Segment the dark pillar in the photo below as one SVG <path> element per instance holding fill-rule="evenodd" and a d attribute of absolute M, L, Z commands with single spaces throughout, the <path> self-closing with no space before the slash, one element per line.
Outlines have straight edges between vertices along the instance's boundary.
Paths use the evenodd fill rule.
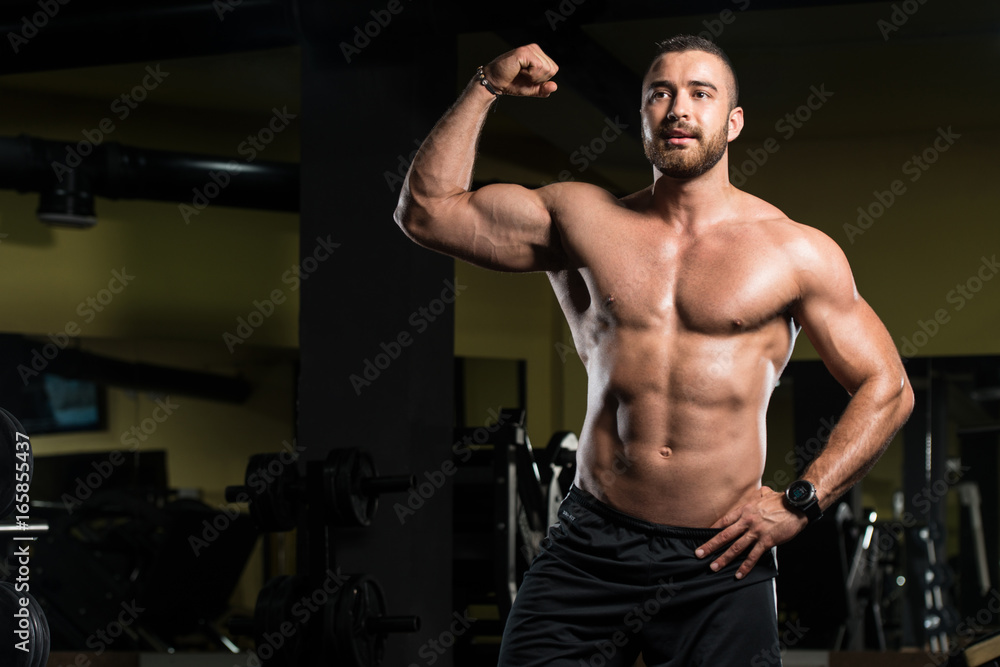
<path fill-rule="evenodd" d="M 438 53 L 428 45 L 412 58 L 347 64 L 332 35 L 324 55 L 306 47 L 303 58 L 301 269 L 304 275 L 301 283 L 299 417 L 299 444 L 306 447 L 306 460 L 322 459 L 330 448 L 359 447 L 373 454 L 381 474 L 414 473 L 430 492 L 420 508 L 402 520 L 393 505 L 406 505 L 406 495 L 384 496 L 372 527 L 335 531 L 330 538 L 336 564 L 345 574 L 365 573 L 375 578 L 385 591 L 389 614 L 418 614 L 423 621 L 420 633 L 389 636 L 384 665 L 406 665 L 422 661 L 417 650 L 431 637 L 437 638 L 451 623 L 451 486 L 427 487 L 429 476 L 440 480 L 442 466 L 452 460 L 453 306 L 449 284 L 453 279 L 453 260 L 418 247 L 404 236 L 391 218 L 399 192 L 399 179 L 386 178 L 404 162 L 454 97 L 454 52 Z M 317 248 L 328 242 L 339 244 L 328 259 L 315 262 Z M 453 660 L 447 651 L 435 663 L 449 667 Z M 314 653 L 309 664 L 320 664 Z"/>
<path fill-rule="evenodd" d="M 933 359 L 910 360 L 907 369 L 914 384 L 915 403 L 913 412 L 903 431 L 904 453 L 903 473 L 905 544 L 905 555 L 908 608 L 913 617 L 903 627 L 904 644 L 921 646 L 930 641 L 933 650 L 947 650 L 946 646 L 937 646 L 951 625 L 950 574 L 945 558 L 945 497 L 949 490 L 946 472 L 947 450 L 947 386 L 943 375 L 935 372 Z"/>

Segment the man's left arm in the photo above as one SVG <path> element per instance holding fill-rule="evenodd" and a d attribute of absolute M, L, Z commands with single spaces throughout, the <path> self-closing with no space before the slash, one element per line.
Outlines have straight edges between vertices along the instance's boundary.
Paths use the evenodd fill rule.
<path fill-rule="evenodd" d="M 899 355 L 888 332 L 876 314 L 858 293 L 846 258 L 837 244 L 819 231 L 807 228 L 804 239 L 794 244 L 793 261 L 797 266 L 799 298 L 792 310 L 793 316 L 813 344 L 829 371 L 851 395 L 851 400 L 830 436 L 827 444 L 801 476 L 815 486 L 820 507 L 825 510 L 868 472 L 913 410 L 913 394 Z M 763 487 L 757 499 L 728 513 L 714 524 L 723 531 L 696 551 L 697 557 L 704 557 L 730 543 L 729 548 L 712 562 L 712 570 L 719 570 L 742 553 L 748 553 L 737 573 L 737 579 L 745 576 L 768 549 L 791 539 L 808 524 L 805 516 L 787 506 L 782 493 Z"/>

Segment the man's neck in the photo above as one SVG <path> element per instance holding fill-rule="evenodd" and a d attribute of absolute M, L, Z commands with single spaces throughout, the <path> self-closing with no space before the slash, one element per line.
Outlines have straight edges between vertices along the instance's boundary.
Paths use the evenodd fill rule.
<path fill-rule="evenodd" d="M 693 179 L 679 179 L 662 174 L 654 167 L 654 182 L 651 189 L 652 210 L 670 224 L 686 230 L 695 231 L 700 228 L 714 223 L 729 216 L 737 190 L 729 182 L 726 160 L 722 160 L 709 171 Z"/>

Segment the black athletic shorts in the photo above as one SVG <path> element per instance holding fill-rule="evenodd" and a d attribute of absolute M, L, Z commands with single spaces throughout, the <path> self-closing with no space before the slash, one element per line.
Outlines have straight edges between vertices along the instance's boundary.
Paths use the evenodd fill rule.
<path fill-rule="evenodd" d="M 742 667 L 780 666 L 774 585 L 777 569 L 772 550 L 765 553 L 745 579 L 737 580 L 734 575 L 742 561 L 740 557 L 717 573 L 710 570 L 711 557 L 695 558 L 694 550 L 720 531 L 716 530 L 675 527 L 647 522 L 618 511 L 574 486 L 560 507 L 558 523 L 551 527 L 539 553 L 526 573 L 505 628 L 499 663 L 500 667 L 632 667 L 640 651 L 648 667 Z"/>

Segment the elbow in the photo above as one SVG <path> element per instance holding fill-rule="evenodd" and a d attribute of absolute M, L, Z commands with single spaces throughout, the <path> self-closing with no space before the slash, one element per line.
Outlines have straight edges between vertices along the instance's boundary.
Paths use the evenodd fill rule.
<path fill-rule="evenodd" d="M 419 244 L 427 227 L 428 217 L 425 210 L 421 207 L 409 196 L 404 191 L 394 212 L 394 220 L 407 237 Z"/>
<path fill-rule="evenodd" d="M 912 414 L 915 403 L 914 392 L 904 369 L 901 385 L 897 397 L 897 406 L 898 420 L 900 425 L 906 422 Z"/>

